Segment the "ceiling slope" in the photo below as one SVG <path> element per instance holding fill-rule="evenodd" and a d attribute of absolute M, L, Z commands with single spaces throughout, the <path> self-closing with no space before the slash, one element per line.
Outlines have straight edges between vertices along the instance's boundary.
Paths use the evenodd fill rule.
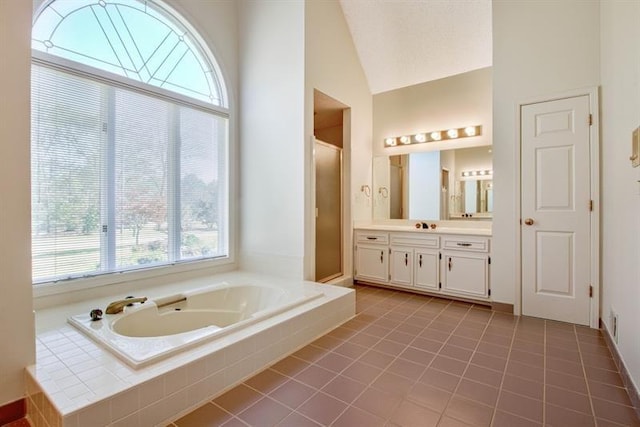
<path fill-rule="evenodd" d="M 372 93 L 374 94 L 491 66 L 492 62 L 491 0 L 340 0 L 341 5 Z"/>

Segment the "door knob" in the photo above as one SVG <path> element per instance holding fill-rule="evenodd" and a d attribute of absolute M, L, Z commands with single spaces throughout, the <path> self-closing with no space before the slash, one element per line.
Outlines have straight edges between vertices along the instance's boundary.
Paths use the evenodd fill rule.
<path fill-rule="evenodd" d="M 525 225 L 529 226 L 533 225 L 535 221 L 531 218 L 528 218 L 524 220 Z"/>

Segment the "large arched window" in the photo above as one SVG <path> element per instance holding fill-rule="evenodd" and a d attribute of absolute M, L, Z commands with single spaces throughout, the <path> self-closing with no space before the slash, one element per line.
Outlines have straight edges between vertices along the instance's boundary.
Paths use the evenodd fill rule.
<path fill-rule="evenodd" d="M 52 0 L 43 5 L 35 19 L 33 27 L 32 108 L 32 236 L 34 284 L 210 258 L 228 257 L 228 107 L 225 85 L 214 58 L 184 20 L 161 3 L 147 0 Z"/>

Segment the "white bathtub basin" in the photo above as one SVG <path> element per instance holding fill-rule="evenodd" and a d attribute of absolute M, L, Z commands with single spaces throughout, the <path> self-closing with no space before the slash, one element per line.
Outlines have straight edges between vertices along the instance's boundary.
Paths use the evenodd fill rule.
<path fill-rule="evenodd" d="M 275 286 L 237 285 L 230 285 L 223 283 L 160 298 L 152 299 L 143 304 L 136 304 L 125 308 L 122 313 L 104 316 L 103 320 L 91 321 L 89 314 L 71 316 L 68 321 L 91 338 L 104 346 L 133 367 L 141 367 L 199 343 L 218 338 L 247 326 L 271 317 L 316 298 L 320 297 L 323 293 L 301 289 L 286 289 Z"/>

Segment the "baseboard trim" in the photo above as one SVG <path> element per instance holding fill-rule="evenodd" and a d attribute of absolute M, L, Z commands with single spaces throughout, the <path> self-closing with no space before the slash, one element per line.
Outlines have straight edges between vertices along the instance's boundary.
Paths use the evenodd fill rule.
<path fill-rule="evenodd" d="M 514 312 L 514 304 L 495 302 L 491 302 L 491 307 L 493 311 L 506 313 L 513 314 Z"/>
<path fill-rule="evenodd" d="M 16 401 L 0 406 L 0 426 L 13 422 L 25 417 L 26 413 L 26 400 L 23 398 Z"/>
<path fill-rule="evenodd" d="M 633 381 L 616 345 L 615 344 L 605 322 L 600 318 L 600 325 L 607 345 L 613 357 L 615 364 L 619 371 L 624 385 L 627 391 L 634 409 L 639 419 L 640 419 L 640 391 Z"/>

